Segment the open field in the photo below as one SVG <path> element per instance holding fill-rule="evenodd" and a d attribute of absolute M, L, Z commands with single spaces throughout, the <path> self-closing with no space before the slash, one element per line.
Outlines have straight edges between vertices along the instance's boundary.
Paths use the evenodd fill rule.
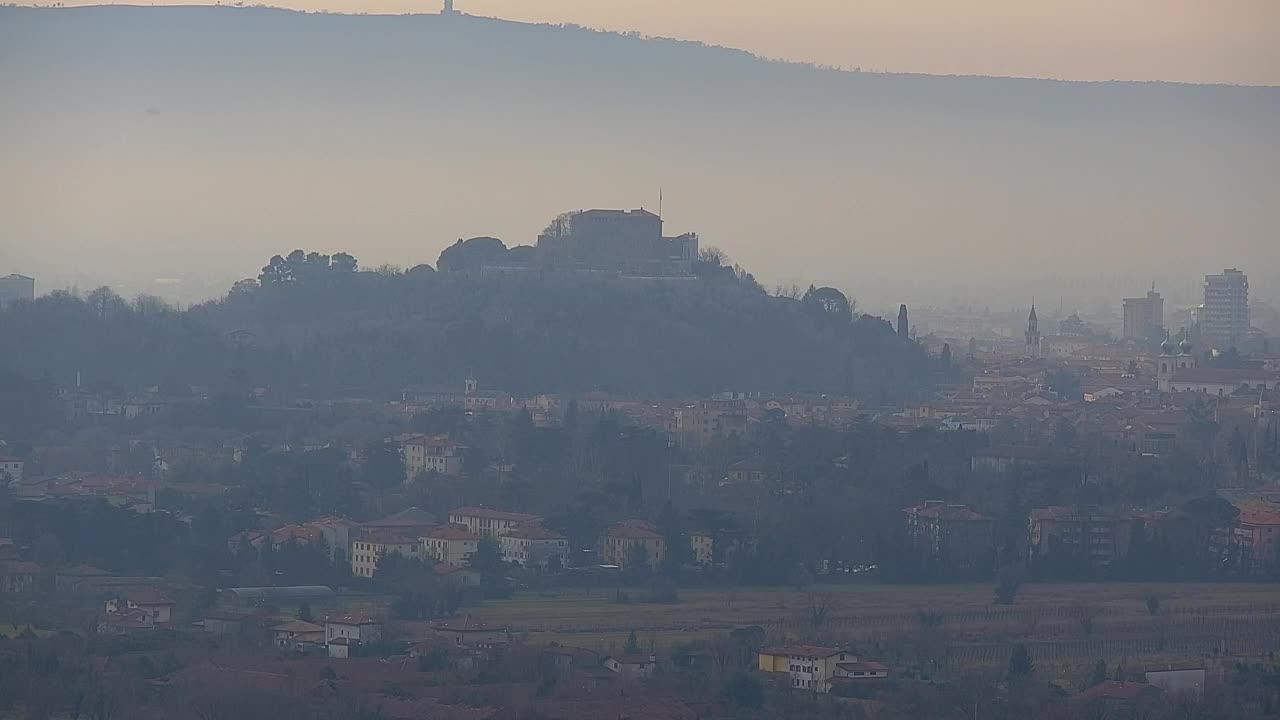
<path fill-rule="evenodd" d="M 605 651 L 620 649 L 633 629 L 642 646 L 661 650 L 745 625 L 762 625 L 771 642 L 808 641 L 845 644 L 898 666 L 930 667 L 932 672 L 1001 671 L 1014 644 L 1025 643 L 1040 667 L 1053 674 L 1067 674 L 1100 658 L 1141 664 L 1202 663 L 1212 658 L 1260 656 L 1280 646 L 1280 585 L 1239 583 L 1076 583 L 1023 585 L 1013 606 L 994 605 L 991 584 L 902 586 L 868 583 L 794 588 L 683 588 L 677 604 L 612 603 L 609 590 L 566 590 L 553 593 L 525 593 L 508 600 L 490 601 L 470 613 L 487 624 L 505 626 L 535 642 L 557 642 Z M 814 605 L 826 605 L 826 619 L 817 628 L 811 621 Z M 926 628 L 918 616 L 920 611 L 939 614 L 939 625 Z M 1145 599 L 1153 594 L 1161 600 L 1155 616 L 1148 610 Z"/>
<path fill-rule="evenodd" d="M 1081 603 L 1094 608 L 1100 621 L 1148 617 L 1145 599 L 1152 592 L 1160 598 L 1162 615 L 1216 614 L 1280 612 L 1280 586 L 1269 584 L 1186 584 L 1128 583 L 1031 584 L 1022 586 L 1014 606 L 992 605 L 992 585 L 886 585 L 869 583 L 817 586 L 798 591 L 794 588 L 682 588 L 678 604 L 610 603 L 608 591 L 595 589 L 588 593 L 576 589 L 553 594 L 521 594 L 510 600 L 489 601 L 472 613 L 490 624 L 508 625 L 519 631 L 598 632 L 636 628 L 672 630 L 733 627 L 753 624 L 781 627 L 805 621 L 814 603 L 825 603 L 830 624 L 886 628 L 907 620 L 914 624 L 917 610 L 943 613 L 947 620 L 962 623 L 1007 620 L 1037 612 L 1044 619 L 1069 617 Z"/>

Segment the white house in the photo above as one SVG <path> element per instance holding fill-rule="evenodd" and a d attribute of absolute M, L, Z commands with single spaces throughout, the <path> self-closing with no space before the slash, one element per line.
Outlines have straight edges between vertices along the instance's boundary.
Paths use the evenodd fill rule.
<path fill-rule="evenodd" d="M 166 624 L 172 622 L 172 613 L 176 603 L 155 591 L 149 590 L 141 590 L 111 598 L 106 603 L 106 614 L 111 615 L 124 615 L 134 610 L 145 616 L 150 623 L 157 624 Z"/>
<path fill-rule="evenodd" d="M 24 461 L 17 458 L 0 455 L 0 482 L 20 482 L 23 477 Z"/>
<path fill-rule="evenodd" d="M 324 628 L 324 640 L 328 647 L 330 657 L 347 658 L 354 646 L 376 642 L 382 638 L 382 624 L 373 619 L 348 615 L 334 618 L 326 618 Z"/>

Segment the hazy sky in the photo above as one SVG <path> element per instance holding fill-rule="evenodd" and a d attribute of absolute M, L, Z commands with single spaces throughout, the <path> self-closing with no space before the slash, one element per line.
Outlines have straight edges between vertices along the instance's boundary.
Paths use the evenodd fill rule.
<path fill-rule="evenodd" d="M 982 74 L 1090 80 L 1121 79 L 1280 85 L 1280 0 L 896 0 L 455 0 L 463 12 L 537 22 L 570 22 L 593 27 L 699 40 L 751 50 L 763 55 L 868 69 L 949 74 Z M 435 0 L 274 0 L 268 4 L 311 10 L 382 13 L 435 11 L 441 4 Z M 150 4 L 195 4 L 178 0 L 163 0 Z"/>

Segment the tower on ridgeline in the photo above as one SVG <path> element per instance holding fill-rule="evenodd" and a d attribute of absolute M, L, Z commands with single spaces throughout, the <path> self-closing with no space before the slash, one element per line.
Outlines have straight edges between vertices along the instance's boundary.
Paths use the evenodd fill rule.
<path fill-rule="evenodd" d="M 899 336 L 905 339 L 909 337 L 909 329 L 908 310 L 906 304 L 901 304 L 898 315 L 897 326 L 897 332 Z"/>
<path fill-rule="evenodd" d="M 451 15 L 458 14 L 454 7 L 454 0 L 444 0 L 443 8 L 440 15 Z"/>

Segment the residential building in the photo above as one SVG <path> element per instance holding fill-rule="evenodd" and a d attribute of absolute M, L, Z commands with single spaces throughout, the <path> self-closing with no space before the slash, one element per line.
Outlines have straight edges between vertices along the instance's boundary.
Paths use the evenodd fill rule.
<path fill-rule="evenodd" d="M 458 567 L 465 566 L 478 547 L 480 536 L 472 532 L 464 525 L 447 524 L 439 526 L 425 533 L 420 539 L 422 546 L 422 557 L 435 562 Z"/>
<path fill-rule="evenodd" d="M 482 574 L 478 571 L 467 567 L 438 563 L 433 568 L 434 574 L 447 585 L 460 588 L 478 587 L 481 583 Z"/>
<path fill-rule="evenodd" d="M 411 507 L 384 518 L 364 523 L 359 526 L 354 532 L 350 534 L 352 541 L 364 534 L 388 531 L 405 536 L 419 537 L 426 531 L 439 524 L 435 516 L 416 507 Z"/>
<path fill-rule="evenodd" d="M 506 534 L 522 524 L 534 524 L 542 522 L 538 516 L 526 513 L 508 512 L 478 507 L 461 507 L 450 511 L 448 517 L 449 523 L 464 526 L 472 533 L 482 537 L 497 538 Z"/>
<path fill-rule="evenodd" d="M 412 435 L 401 444 L 406 473 L 406 482 L 411 482 L 421 474 L 432 472 L 451 477 L 461 475 L 465 446 L 455 442 L 446 436 Z"/>
<path fill-rule="evenodd" d="M 1209 348 L 1223 350 L 1242 347 L 1250 329 L 1249 290 L 1247 275 L 1238 269 L 1227 269 L 1218 275 L 1206 275 L 1204 285 L 1204 307 L 1202 324 L 1199 329 L 1201 340 Z"/>
<path fill-rule="evenodd" d="M 21 482 L 23 478 L 23 472 L 25 464 L 23 460 L 13 457 L 0 455 L 0 484 Z"/>
<path fill-rule="evenodd" d="M 460 646 L 474 647 L 510 641 L 510 633 L 507 628 L 491 626 L 469 615 L 459 618 L 455 618 L 448 621 L 433 623 L 431 627 L 435 633 L 453 645 Z"/>
<path fill-rule="evenodd" d="M 641 653 L 608 655 L 602 663 L 605 669 L 618 675 L 626 682 L 641 680 L 651 677 L 656 669 L 657 663 L 656 655 Z"/>
<path fill-rule="evenodd" d="M 382 623 L 374 619 L 361 616 L 346 615 L 324 619 L 324 641 L 331 643 L 338 638 L 367 644 L 381 640 L 383 632 Z"/>
<path fill-rule="evenodd" d="M 0 560 L 0 594 L 23 594 L 31 592 L 36 588 L 36 583 L 41 571 L 40 566 L 34 563 L 15 560 Z"/>
<path fill-rule="evenodd" d="M 855 661 L 851 662 L 837 662 L 835 680 L 847 679 L 855 681 L 888 679 L 888 667 L 878 662 L 862 661 Z"/>
<path fill-rule="evenodd" d="M 274 643 L 277 648 L 300 652 L 304 652 L 313 648 L 323 647 L 326 642 L 327 631 L 325 626 L 299 620 L 295 620 L 272 628 L 274 635 Z"/>
<path fill-rule="evenodd" d="M 16 274 L 11 274 L 0 278 L 0 310 L 8 307 L 17 301 L 30 301 L 34 299 L 35 280 L 27 276 Z"/>
<path fill-rule="evenodd" d="M 1001 473 L 1023 468 L 1045 468 L 1068 463 L 1070 459 L 1043 448 L 1021 445 L 996 445 L 972 452 L 971 458 L 971 469 L 975 472 L 994 472 Z"/>
<path fill-rule="evenodd" d="M 707 531 L 696 530 L 689 533 L 690 550 L 695 563 L 704 567 L 710 567 L 714 562 L 714 548 L 715 542 L 714 533 Z"/>
<path fill-rule="evenodd" d="M 762 648 L 759 653 L 759 671 L 786 677 L 788 686 L 795 689 L 825 694 L 830 691 L 840 663 L 856 662 L 857 658 L 847 651 L 831 647 L 797 645 Z"/>
<path fill-rule="evenodd" d="M 1234 563 L 1243 575 L 1261 575 L 1274 569 L 1280 561 L 1280 493 L 1223 490 L 1217 493 L 1240 511 L 1235 524 L 1215 540 L 1213 550 L 1222 557 L 1224 563 Z"/>
<path fill-rule="evenodd" d="M 1107 680 L 1072 696 L 1069 701 L 1073 705 L 1083 709 L 1090 717 L 1107 718 L 1158 717 L 1154 712 L 1159 706 L 1163 693 L 1159 687 L 1144 683 Z"/>
<path fill-rule="evenodd" d="M 271 532 L 269 537 L 273 546 L 292 545 L 319 545 L 324 542 L 323 532 L 320 528 L 309 525 L 298 525 L 294 524 L 281 527 Z"/>
<path fill-rule="evenodd" d="M 665 556 L 665 538 L 647 522 L 636 520 L 628 520 L 617 523 L 606 530 L 600 540 L 599 556 L 601 564 L 617 566 L 624 570 L 629 570 L 633 559 L 638 559 L 641 550 L 648 565 L 655 570 L 660 566 Z"/>
<path fill-rule="evenodd" d="M 961 573 L 973 570 L 989 570 L 994 560 L 993 520 L 962 505 L 951 505 L 939 500 L 929 500 L 922 505 L 904 509 L 906 534 L 909 544 L 916 553 L 943 568 Z"/>
<path fill-rule="evenodd" d="M 358 577 L 373 578 L 380 559 L 389 554 L 395 553 L 409 559 L 419 559 L 421 555 L 421 542 L 418 536 L 397 533 L 393 531 L 383 531 L 363 534 L 353 541 L 350 558 L 352 574 Z"/>
<path fill-rule="evenodd" d="M 766 471 L 763 462 L 752 460 L 744 460 L 731 464 L 728 469 L 727 478 L 731 484 L 762 484 L 766 477 Z"/>
<path fill-rule="evenodd" d="M 142 614 L 153 624 L 157 625 L 170 623 L 173 619 L 172 614 L 176 603 L 158 592 L 153 590 L 140 590 L 110 598 L 106 603 L 106 611 L 108 615 L 122 615 L 128 612 L 137 612 Z"/>
<path fill-rule="evenodd" d="M 348 562 L 350 552 L 352 529 L 358 528 L 358 524 L 345 518 L 331 517 L 326 517 L 308 523 L 308 525 L 319 529 L 328 552 L 330 561 L 344 563 Z"/>
<path fill-rule="evenodd" d="M 1142 520 L 1131 512 L 1119 512 L 1088 506 L 1056 506 L 1033 509 L 1028 516 L 1029 557 L 1033 563 L 1058 554 L 1064 554 L 1086 562 L 1091 567 L 1098 568 L 1107 566 L 1126 557 L 1135 526 Z"/>
<path fill-rule="evenodd" d="M 741 400 L 716 400 L 674 409 L 671 430 L 682 444 L 694 446 L 706 445 L 716 438 L 726 438 L 734 434 L 741 435 L 746 433 L 748 421 L 748 413 L 745 402 Z"/>
<path fill-rule="evenodd" d="M 554 557 L 561 566 L 565 565 L 567 552 L 567 539 L 560 533 L 549 530 L 538 524 L 529 523 L 517 526 L 499 539 L 502 558 L 506 562 L 522 566 L 534 566 L 545 567 Z"/>
<path fill-rule="evenodd" d="M 1164 301 L 1160 294 L 1153 287 L 1143 298 L 1127 298 L 1123 300 L 1123 338 L 1131 340 L 1141 340 L 1152 337 L 1164 328 Z"/>
<path fill-rule="evenodd" d="M 248 616 L 244 614 L 233 612 L 212 612 L 205 615 L 200 624 L 204 632 L 208 634 L 229 637 L 236 637 L 241 635 L 244 630 Z"/>

